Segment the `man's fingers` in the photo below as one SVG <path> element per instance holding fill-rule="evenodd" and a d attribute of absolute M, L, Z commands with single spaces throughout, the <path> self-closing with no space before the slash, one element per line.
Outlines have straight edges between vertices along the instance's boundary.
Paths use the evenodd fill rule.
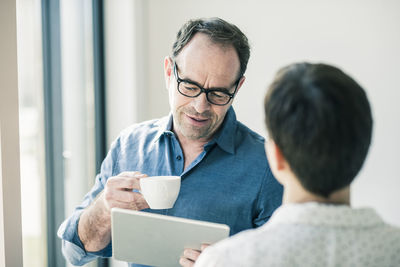
<path fill-rule="evenodd" d="M 130 203 L 130 207 L 128 208 L 135 210 L 141 210 L 145 209 L 150 208 L 147 202 L 144 198 L 140 193 L 133 193 L 138 197 L 136 197 L 134 202 Z"/>
<path fill-rule="evenodd" d="M 139 189 L 140 187 L 140 183 L 138 179 L 143 178 L 148 176 L 139 172 L 123 172 L 116 176 L 112 177 L 107 180 L 107 186 L 117 189 Z"/>
<path fill-rule="evenodd" d="M 110 209 L 114 207 L 136 210 L 140 210 L 144 209 L 149 208 L 148 204 L 141 193 L 139 192 L 140 188 L 140 179 L 148 176 L 139 172 L 123 172 L 116 176 L 110 177 L 107 181 L 104 192 L 104 199 L 107 207 Z"/>
<path fill-rule="evenodd" d="M 201 246 L 201 252 L 203 252 L 206 248 L 210 246 L 210 244 L 204 244 L 204 242 Z"/>
<path fill-rule="evenodd" d="M 136 189 L 140 188 L 139 181 L 137 178 L 133 178 L 116 176 L 108 179 L 107 182 L 106 186 L 116 189 L 120 190 L 127 189 Z"/>
<path fill-rule="evenodd" d="M 192 249 L 185 249 L 183 255 L 186 258 L 195 262 L 201 253 L 200 251 Z"/>
<path fill-rule="evenodd" d="M 137 210 L 141 210 L 149 208 L 148 204 L 145 202 L 132 202 L 128 203 L 124 202 L 113 202 L 113 207 L 116 207 L 126 209 Z"/>
<path fill-rule="evenodd" d="M 180 257 L 179 264 L 184 267 L 190 267 L 194 266 L 194 262 L 184 257 Z"/>
<path fill-rule="evenodd" d="M 142 197 L 142 195 L 138 193 L 130 191 L 118 190 L 114 190 L 116 189 L 112 190 L 107 190 L 105 194 L 105 199 L 108 201 L 114 201 L 123 202 L 127 202 L 127 203 L 136 201 L 137 199 Z"/>
<path fill-rule="evenodd" d="M 115 207 L 119 208 L 135 210 L 141 210 L 149 208 L 148 204 L 140 194 L 136 194 L 140 196 L 141 197 L 136 198 L 135 201 L 126 202 L 124 201 L 118 201 L 114 199 L 108 201 L 108 205 L 110 209 L 111 209 Z"/>
<path fill-rule="evenodd" d="M 122 172 L 117 175 L 119 177 L 128 177 L 135 178 L 147 176 L 147 175 L 140 173 L 142 172 L 134 171 L 130 171 L 132 172 L 124 171 L 126 172 Z"/>

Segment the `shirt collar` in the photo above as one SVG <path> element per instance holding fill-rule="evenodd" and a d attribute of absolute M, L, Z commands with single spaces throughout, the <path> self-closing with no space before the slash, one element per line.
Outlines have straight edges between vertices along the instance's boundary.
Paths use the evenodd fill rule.
<path fill-rule="evenodd" d="M 227 152 L 231 154 L 235 154 L 235 149 L 234 138 L 237 126 L 237 121 L 235 112 L 232 106 L 228 109 L 223 122 L 213 139 L 204 146 L 206 150 L 216 143 L 222 149 Z M 156 124 L 159 129 L 154 139 L 154 142 L 158 141 L 161 136 L 165 134 L 172 134 L 172 127 L 173 121 L 172 112 L 166 117 L 161 118 Z"/>
<path fill-rule="evenodd" d="M 284 204 L 275 211 L 267 224 L 292 224 L 323 225 L 337 227 L 369 227 L 383 224 L 383 220 L 379 216 L 372 208 L 355 208 L 345 205 L 326 204 L 314 202 L 310 202 L 308 203 Z"/>
<path fill-rule="evenodd" d="M 232 106 L 228 109 L 223 122 L 220 128 L 217 132 L 215 136 L 206 146 L 206 147 L 212 144 L 217 143 L 218 146 L 225 151 L 231 154 L 235 154 L 235 136 L 237 125 L 237 121 L 235 112 Z"/>
<path fill-rule="evenodd" d="M 158 126 L 158 130 L 157 133 L 154 138 L 154 142 L 157 142 L 162 135 L 167 134 L 172 134 L 172 126 L 173 120 L 172 113 L 171 113 L 167 116 L 162 118 L 155 123 L 156 126 Z"/>

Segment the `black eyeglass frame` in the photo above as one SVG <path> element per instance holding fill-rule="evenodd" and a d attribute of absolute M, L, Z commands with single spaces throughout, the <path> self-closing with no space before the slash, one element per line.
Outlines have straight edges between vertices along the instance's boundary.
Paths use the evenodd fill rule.
<path fill-rule="evenodd" d="M 177 65 L 175 61 L 174 62 L 174 74 L 177 81 L 177 89 L 179 93 L 187 97 L 194 98 L 198 97 L 201 93 L 205 93 L 208 102 L 214 105 L 223 106 L 227 105 L 234 97 L 236 93 L 240 80 L 242 76 L 238 78 L 238 80 L 234 83 L 235 87 L 235 89 L 233 93 L 226 92 L 225 90 L 213 89 L 207 89 L 202 87 L 198 84 L 194 82 L 183 79 L 182 79 L 178 76 L 177 69 Z M 183 93 L 179 90 L 179 86 L 181 82 L 183 82 L 194 85 L 200 89 L 200 91 L 197 95 L 193 96 L 190 96 Z M 228 101 L 224 104 L 218 104 L 211 101 L 210 100 L 208 96 L 209 92 L 220 92 L 227 95 L 229 97 Z"/>

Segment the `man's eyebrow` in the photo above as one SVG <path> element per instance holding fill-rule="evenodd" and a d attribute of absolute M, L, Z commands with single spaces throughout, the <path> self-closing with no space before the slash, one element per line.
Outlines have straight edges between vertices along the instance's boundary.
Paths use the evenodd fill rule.
<path fill-rule="evenodd" d="M 199 83 L 188 78 L 181 78 L 181 81 L 187 82 L 195 85 L 199 87 L 202 87 Z"/>
<path fill-rule="evenodd" d="M 181 80 L 182 81 L 187 82 L 193 84 L 197 86 L 208 90 L 212 90 L 225 91 L 229 93 L 229 89 L 225 87 L 215 87 L 205 88 L 200 85 L 199 84 L 199 83 L 188 78 L 183 79 L 182 77 Z M 230 87 L 230 88 L 234 86 L 236 82 L 234 82 Z"/>

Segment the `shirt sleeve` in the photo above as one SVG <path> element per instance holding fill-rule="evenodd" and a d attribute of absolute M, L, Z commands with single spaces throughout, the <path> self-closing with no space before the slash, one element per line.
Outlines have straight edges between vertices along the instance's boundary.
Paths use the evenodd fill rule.
<path fill-rule="evenodd" d="M 268 166 L 265 173 L 263 182 L 261 186 L 260 190 L 258 194 L 257 207 L 257 216 L 253 220 L 253 224 L 255 228 L 260 226 L 267 222 L 274 212 L 282 203 L 283 188 L 281 184 L 276 180 L 271 171 L 269 166 Z"/>
<path fill-rule="evenodd" d="M 78 225 L 80 217 L 85 208 L 89 206 L 95 199 L 100 192 L 104 189 L 107 179 L 113 175 L 113 169 L 119 155 L 120 147 L 118 138 L 113 144 L 102 164 L 100 173 L 96 177 L 95 183 L 91 190 L 86 194 L 82 203 L 77 207 L 76 207 L 71 216 L 66 219 L 60 226 L 57 233 L 58 237 L 62 239 L 62 252 L 64 256 L 71 264 L 81 266 L 93 260 L 98 257 L 111 257 L 112 251 L 111 246 L 111 242 L 102 250 L 95 252 L 89 252 L 85 251 L 84 247 L 78 235 Z"/>

